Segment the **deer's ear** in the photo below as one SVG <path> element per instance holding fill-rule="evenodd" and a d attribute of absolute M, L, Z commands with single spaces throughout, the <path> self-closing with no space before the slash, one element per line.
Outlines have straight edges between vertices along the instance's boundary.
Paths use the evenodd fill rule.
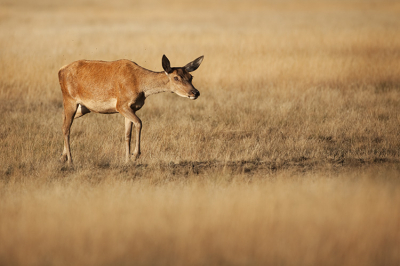
<path fill-rule="evenodd" d="M 204 58 L 204 56 L 200 56 L 200 57 L 191 62 L 184 66 L 184 67 L 187 72 L 191 72 L 196 70 L 200 65 L 202 62 Z"/>
<path fill-rule="evenodd" d="M 162 61 L 162 66 L 165 72 L 167 73 L 171 73 L 172 71 L 171 67 L 170 66 L 170 62 L 168 58 L 164 55 L 163 54 Z"/>

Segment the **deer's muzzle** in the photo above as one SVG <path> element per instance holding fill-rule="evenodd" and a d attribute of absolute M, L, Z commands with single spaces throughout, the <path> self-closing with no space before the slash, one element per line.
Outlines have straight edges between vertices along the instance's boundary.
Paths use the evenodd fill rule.
<path fill-rule="evenodd" d="M 193 100 L 197 99 L 200 95 L 200 92 L 196 89 L 192 89 L 189 94 L 189 98 Z"/>

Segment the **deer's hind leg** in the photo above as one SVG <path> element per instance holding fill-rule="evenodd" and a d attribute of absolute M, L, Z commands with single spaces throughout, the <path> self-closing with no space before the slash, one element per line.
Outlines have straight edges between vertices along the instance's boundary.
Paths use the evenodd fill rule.
<path fill-rule="evenodd" d="M 67 161 L 70 166 L 72 164 L 72 160 L 70 148 L 70 129 L 74 119 L 75 115 L 76 114 L 78 105 L 75 102 L 64 99 L 64 111 L 63 124 L 62 128 L 64 140 L 64 147 L 63 152 L 61 157 L 61 161 Z"/>

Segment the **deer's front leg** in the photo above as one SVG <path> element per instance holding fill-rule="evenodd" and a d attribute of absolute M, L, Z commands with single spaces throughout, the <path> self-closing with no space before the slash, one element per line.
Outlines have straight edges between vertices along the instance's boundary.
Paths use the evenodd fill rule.
<path fill-rule="evenodd" d="M 119 108 L 119 112 L 126 118 L 125 123 L 125 131 L 126 143 L 127 155 L 126 153 L 127 158 L 125 159 L 129 160 L 130 144 L 130 134 L 132 126 L 132 122 L 135 125 L 136 139 L 135 149 L 132 155 L 133 155 L 134 159 L 135 159 L 139 158 L 140 154 L 140 143 L 141 133 L 142 123 L 141 121 L 136 115 L 130 107 L 126 107 L 124 108 Z M 128 130 L 129 132 L 129 139 L 128 136 Z"/>
<path fill-rule="evenodd" d="M 129 161 L 130 155 L 130 145 L 131 139 L 132 123 L 133 125 L 132 121 L 127 118 L 125 118 L 125 133 L 126 151 L 126 163 L 130 162 Z"/>
<path fill-rule="evenodd" d="M 134 114 L 134 116 L 136 119 L 136 120 L 132 122 L 135 124 L 136 136 L 136 142 L 135 149 L 132 155 L 133 155 L 135 159 L 138 159 L 141 153 L 140 150 L 140 145 L 141 133 L 142 123 L 140 119 Z"/>

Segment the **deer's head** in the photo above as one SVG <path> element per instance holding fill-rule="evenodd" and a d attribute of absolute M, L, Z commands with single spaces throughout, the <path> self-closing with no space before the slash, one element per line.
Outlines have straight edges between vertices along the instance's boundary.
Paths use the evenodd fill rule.
<path fill-rule="evenodd" d="M 171 91 L 182 97 L 188 98 L 194 100 L 198 98 L 201 93 L 193 86 L 192 82 L 193 76 L 189 72 L 195 71 L 200 65 L 203 60 L 204 56 L 202 56 L 189 63 L 183 67 L 175 67 L 171 68 L 170 63 L 167 57 L 163 54 L 162 61 L 162 65 L 164 70 L 168 77 Z"/>

